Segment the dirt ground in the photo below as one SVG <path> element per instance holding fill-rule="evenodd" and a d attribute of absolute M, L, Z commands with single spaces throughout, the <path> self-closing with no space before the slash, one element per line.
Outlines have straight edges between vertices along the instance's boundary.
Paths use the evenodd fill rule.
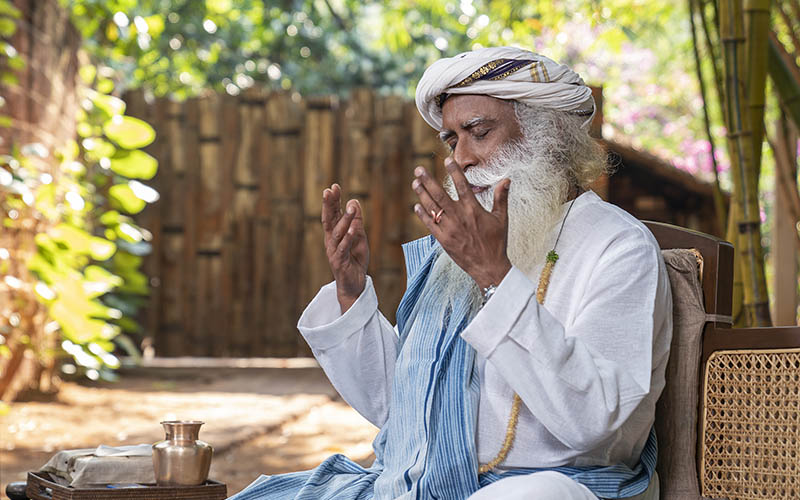
<path fill-rule="evenodd" d="M 364 465 L 372 462 L 371 443 L 378 430 L 340 399 L 318 367 L 252 368 L 190 368 L 151 368 L 126 371 L 118 383 L 64 383 L 57 397 L 48 401 L 26 401 L 13 403 L 9 413 L 0 419 L 0 498 L 4 499 L 7 482 L 25 480 L 26 472 L 36 470 L 58 450 L 95 447 L 101 444 L 112 445 L 151 443 L 164 439 L 159 421 L 180 419 L 205 421 L 199 437 L 215 447 L 210 478 L 227 483 L 229 496 L 239 491 L 262 473 L 272 474 L 312 468 L 333 453 L 342 453 Z"/>

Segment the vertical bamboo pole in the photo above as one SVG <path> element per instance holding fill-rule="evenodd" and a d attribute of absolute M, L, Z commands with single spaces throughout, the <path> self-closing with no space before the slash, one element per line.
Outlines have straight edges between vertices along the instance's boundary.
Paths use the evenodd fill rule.
<path fill-rule="evenodd" d="M 233 162 L 233 184 L 234 188 L 231 215 L 231 232 L 229 240 L 231 285 L 231 315 L 229 341 L 232 354 L 236 356 L 248 356 L 250 343 L 259 333 L 255 321 L 253 294 L 256 287 L 254 268 L 258 257 L 254 250 L 255 224 L 255 211 L 259 186 L 258 162 L 259 144 L 263 119 L 265 97 L 260 89 L 248 89 L 237 101 L 235 128 L 227 133 L 236 137 L 234 152 L 225 156 Z"/>
<path fill-rule="evenodd" d="M 199 128 L 200 116 L 199 98 L 190 98 L 182 104 L 183 124 L 180 141 L 185 165 L 184 174 L 184 202 L 182 208 L 184 214 L 183 249 L 181 256 L 183 264 L 183 274 L 181 278 L 181 290 L 182 302 L 180 339 L 183 344 L 182 349 L 172 352 L 175 356 L 192 352 L 187 345 L 194 341 L 199 323 L 197 314 L 198 306 L 203 307 L 200 299 L 197 285 L 201 258 L 198 256 L 199 234 L 199 226 L 201 222 L 201 210 L 203 202 L 201 185 Z"/>
<path fill-rule="evenodd" d="M 160 98 L 156 102 L 156 111 L 165 110 L 167 119 L 163 123 L 164 134 L 160 143 L 160 156 L 165 159 L 165 183 L 162 189 L 163 200 L 162 221 L 162 240 L 163 267 L 162 278 L 164 322 L 169 336 L 167 344 L 172 356 L 179 356 L 185 353 L 185 339 L 182 324 L 185 295 L 185 282 L 189 277 L 183 257 L 183 249 L 186 241 L 184 228 L 185 212 L 184 208 L 186 192 L 184 184 L 187 167 L 182 138 L 183 128 L 182 105 L 178 102 Z"/>
<path fill-rule="evenodd" d="M 375 131 L 373 142 L 376 146 L 373 158 L 373 198 L 372 202 L 375 248 L 375 271 L 378 294 L 382 311 L 390 322 L 395 322 L 395 311 L 402 297 L 405 286 L 402 244 L 406 236 L 407 176 L 407 165 L 410 158 L 410 152 L 406 146 L 408 137 L 404 124 L 405 102 L 398 96 L 377 97 L 375 109 Z"/>
<path fill-rule="evenodd" d="M 273 258 L 271 241 L 272 227 L 272 193 L 273 161 L 272 136 L 269 127 L 268 103 L 270 98 L 269 92 L 264 90 L 256 102 L 252 104 L 259 109 L 252 124 L 254 137 L 252 164 L 257 186 L 254 211 L 253 246 L 254 259 L 253 266 L 251 307 L 253 316 L 251 323 L 253 327 L 247 341 L 248 355 L 267 352 L 266 347 L 270 341 L 270 334 L 273 327 L 269 316 L 274 308 L 268 303 Z"/>
<path fill-rule="evenodd" d="M 235 279 L 237 266 L 248 265 L 251 259 L 248 232 L 237 232 L 237 228 L 247 228 L 252 218 L 247 212 L 237 211 L 236 200 L 247 180 L 243 183 L 238 182 L 243 169 L 240 159 L 245 153 L 241 138 L 242 128 L 240 112 L 241 103 L 248 100 L 248 90 L 245 95 L 239 96 L 226 95 L 222 98 L 219 118 L 221 123 L 220 140 L 220 172 L 221 222 L 220 231 L 222 236 L 220 261 L 221 269 L 216 289 L 219 309 L 217 313 L 220 330 L 212 338 L 211 351 L 213 355 L 224 356 L 234 356 L 242 342 L 241 337 L 250 330 L 246 327 L 238 330 L 234 325 L 234 302 L 236 298 Z M 251 278 L 248 274 L 248 285 Z"/>
<path fill-rule="evenodd" d="M 222 266 L 221 254 L 223 235 L 223 184 L 225 180 L 224 169 L 227 162 L 223 162 L 221 156 L 220 120 L 221 98 L 215 93 L 199 100 L 200 182 L 199 186 L 201 203 L 198 213 L 200 220 L 198 226 L 198 245 L 197 300 L 196 305 L 197 325 L 194 332 L 191 352 L 195 355 L 207 356 L 213 354 L 217 345 L 216 336 L 225 335 L 221 318 L 221 306 L 219 284 L 221 280 Z"/>
<path fill-rule="evenodd" d="M 726 98 L 728 138 L 733 142 L 732 175 L 735 187 L 734 197 L 740 211 L 737 223 L 739 250 L 743 263 L 744 308 L 749 325 L 766 326 L 770 324 L 769 307 L 764 273 L 763 252 L 761 244 L 760 217 L 758 198 L 758 176 L 753 159 L 752 136 L 746 92 L 745 43 L 741 2 L 737 0 L 720 0 L 720 31 L 723 43 L 726 79 Z"/>
<path fill-rule="evenodd" d="M 752 133 L 752 159 L 755 170 L 760 171 L 762 149 L 764 133 L 765 87 L 766 83 L 768 54 L 767 48 L 769 41 L 768 35 L 770 28 L 770 0 L 744 0 L 745 24 L 747 28 L 747 40 L 746 47 L 747 51 L 745 76 L 747 76 L 747 102 L 749 107 L 750 129 Z"/>
<path fill-rule="evenodd" d="M 324 237 L 321 225 L 322 191 L 336 181 L 337 163 L 335 153 L 335 116 L 333 108 L 337 107 L 337 101 L 331 97 L 322 97 L 308 100 L 305 120 L 303 141 L 305 152 L 303 160 L 304 180 L 303 198 L 304 230 L 303 245 L 302 286 L 300 303 L 303 307 L 308 304 L 320 288 L 332 278 L 324 247 Z M 309 357 L 312 353 L 305 341 L 298 335 L 298 352 Z"/>
<path fill-rule="evenodd" d="M 300 311 L 300 264 L 302 260 L 303 218 L 302 193 L 303 189 L 302 144 L 300 140 L 304 121 L 304 110 L 302 104 L 287 93 L 281 92 L 271 96 L 267 103 L 268 120 L 271 134 L 271 159 L 269 179 L 272 205 L 270 241 L 271 264 L 270 283 L 267 300 L 270 308 L 268 316 L 270 329 L 261 336 L 267 335 L 272 343 L 268 352 L 274 356 L 296 356 L 298 342 L 296 324 Z"/>

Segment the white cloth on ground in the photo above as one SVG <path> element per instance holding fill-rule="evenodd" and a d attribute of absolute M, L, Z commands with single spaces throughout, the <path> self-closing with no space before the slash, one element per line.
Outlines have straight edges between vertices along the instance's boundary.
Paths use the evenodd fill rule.
<path fill-rule="evenodd" d="M 603 201 L 591 191 L 577 197 L 556 250 L 560 257 L 553 271 L 544 307 L 536 303 L 535 290 L 541 262 L 530 277 L 513 267 L 490 300 L 461 334 L 476 350 L 481 391 L 476 436 L 478 459 L 483 464 L 494 458 L 504 438 L 514 391 L 523 399 L 515 444 L 501 468 L 636 464 L 654 421 L 655 404 L 663 387 L 672 326 L 670 286 L 656 240 L 641 223 L 624 211 Z M 387 418 L 398 340 L 395 330 L 380 311 L 370 278 L 363 293 L 345 314 L 341 314 L 334 283 L 324 286 L 302 314 L 298 326 L 323 369 L 344 399 L 372 423 L 380 427 Z M 555 241 L 557 226 L 550 236 Z"/>
<path fill-rule="evenodd" d="M 113 446 L 102 445 L 91 449 L 64 450 L 57 453 L 44 465 L 40 468 L 40 472 L 47 472 L 60 484 L 76 487 L 92 484 L 143 483 L 155 483 L 155 478 L 152 457 L 152 445 L 148 444 Z"/>

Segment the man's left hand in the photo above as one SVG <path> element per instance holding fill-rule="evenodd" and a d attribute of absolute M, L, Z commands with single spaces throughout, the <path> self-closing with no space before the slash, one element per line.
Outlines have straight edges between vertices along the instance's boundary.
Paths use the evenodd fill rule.
<path fill-rule="evenodd" d="M 483 208 L 476 198 L 469 183 L 461 169 L 450 156 L 444 161 L 447 172 L 452 178 L 458 194 L 458 200 L 451 199 L 439 182 L 420 166 L 415 169 L 415 179 L 411 185 L 421 201 L 414 206 L 415 213 L 428 228 L 454 262 L 472 277 L 481 289 L 493 285 L 498 286 L 512 266 L 507 255 L 508 217 L 507 213 L 510 179 L 504 179 L 494 188 L 494 200 L 492 210 L 488 211 Z"/>

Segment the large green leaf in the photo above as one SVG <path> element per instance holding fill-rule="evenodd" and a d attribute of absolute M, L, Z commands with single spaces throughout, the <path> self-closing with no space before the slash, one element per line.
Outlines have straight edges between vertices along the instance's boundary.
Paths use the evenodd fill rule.
<path fill-rule="evenodd" d="M 156 134 L 153 128 L 145 122 L 139 119 L 128 116 L 117 115 L 103 125 L 103 130 L 107 137 L 114 141 L 120 146 L 127 149 L 136 149 L 144 147 L 150 144 L 155 138 Z"/>
<path fill-rule="evenodd" d="M 73 252 L 81 254 L 89 254 L 91 249 L 92 240 L 93 236 L 84 230 L 68 224 L 62 223 L 51 229 L 49 233 L 53 240 L 67 245 Z"/>
<path fill-rule="evenodd" d="M 125 102 L 118 98 L 110 95 L 101 94 L 94 91 L 89 91 L 92 101 L 96 107 L 103 111 L 109 118 L 124 113 L 126 106 Z"/>
<path fill-rule="evenodd" d="M 88 296 L 93 298 L 102 295 L 123 284 L 123 279 L 111 273 L 100 266 L 93 265 L 87 267 L 84 274 L 86 280 L 83 285 L 84 290 Z"/>
<path fill-rule="evenodd" d="M 104 261 L 110 258 L 115 253 L 117 248 L 114 242 L 98 237 L 93 236 L 90 242 L 90 254 L 92 258 L 98 261 Z"/>
<path fill-rule="evenodd" d="M 156 159 L 143 151 L 135 150 L 133 151 L 118 151 L 111 159 L 110 167 L 112 171 L 129 178 L 134 178 L 147 180 L 152 178 L 156 174 L 158 163 Z"/>
<path fill-rule="evenodd" d="M 109 195 L 113 202 L 118 205 L 121 209 L 130 214 L 135 214 L 143 210 L 148 203 L 136 196 L 128 184 L 119 184 L 112 186 L 109 190 Z"/>

